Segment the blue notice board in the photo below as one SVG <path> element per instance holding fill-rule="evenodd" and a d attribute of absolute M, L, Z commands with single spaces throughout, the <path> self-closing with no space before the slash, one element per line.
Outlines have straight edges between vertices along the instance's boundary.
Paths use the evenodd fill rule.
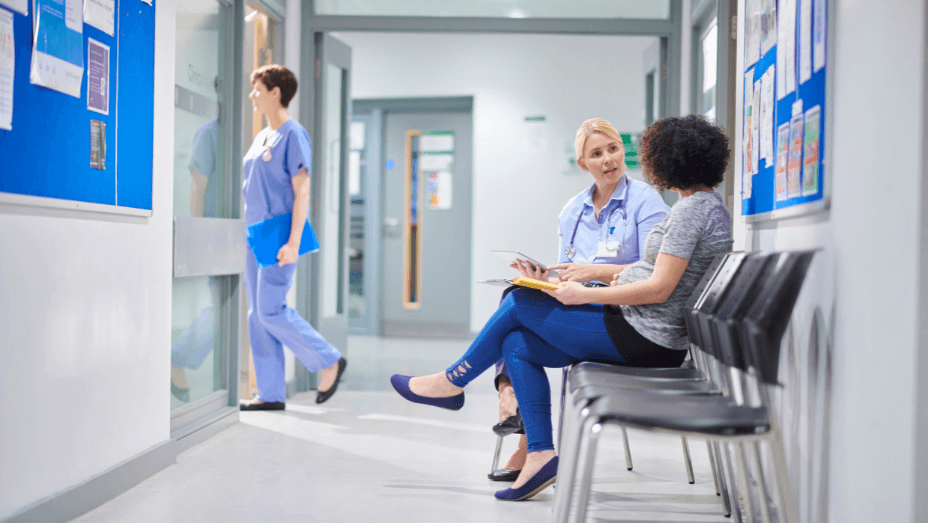
<path fill-rule="evenodd" d="M 77 208 L 148 215 L 152 209 L 155 7 L 141 0 L 115 0 L 114 36 L 84 22 L 82 30 L 83 76 L 79 98 L 32 84 L 30 78 L 35 0 L 29 0 L 29 15 L 13 12 L 15 56 L 15 73 L 13 88 L 12 130 L 0 130 L 0 193 L 51 198 L 67 202 L 96 205 L 73 205 Z M 88 39 L 110 47 L 108 110 L 103 112 L 88 110 Z M 105 162 L 102 169 L 91 166 L 91 120 L 105 124 Z"/>
<path fill-rule="evenodd" d="M 794 20 L 794 90 L 779 99 L 777 84 L 785 79 L 786 42 L 781 31 L 775 45 L 748 67 L 740 79 L 744 93 L 741 162 L 742 170 L 741 209 L 746 221 L 802 214 L 827 208 L 825 167 L 826 122 L 827 34 L 827 0 L 778 0 L 776 14 L 778 26 L 786 20 Z M 747 110 L 752 103 L 748 98 L 754 87 L 747 84 L 750 79 L 757 83 L 771 69 L 774 88 L 772 125 L 773 155 L 769 163 L 763 158 L 751 159 L 761 153 L 760 146 L 750 134 L 749 122 L 753 117 L 764 123 L 757 110 L 749 115 Z M 809 68 L 811 72 L 807 79 L 801 76 L 802 65 L 800 55 L 803 46 L 809 46 Z M 803 2 L 808 10 L 807 29 L 810 38 L 803 43 L 802 34 Z M 795 18 L 784 11 L 788 7 L 796 7 Z M 753 161 L 757 164 L 756 173 L 751 174 Z M 762 0 L 747 3 L 760 7 Z M 753 149 L 749 153 L 747 145 L 749 138 Z M 777 212 L 789 208 L 795 212 Z M 816 44 L 821 57 L 816 58 Z M 778 52 L 785 55 L 778 58 Z M 751 38 L 745 37 L 746 44 Z"/>

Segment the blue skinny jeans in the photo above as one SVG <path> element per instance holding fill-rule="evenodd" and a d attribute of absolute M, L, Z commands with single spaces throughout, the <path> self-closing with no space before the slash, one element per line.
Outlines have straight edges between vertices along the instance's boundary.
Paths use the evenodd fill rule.
<path fill-rule="evenodd" d="M 606 329 L 603 305 L 566 306 L 542 292 L 523 288 L 509 293 L 461 359 L 446 370 L 447 379 L 457 386 L 463 387 L 497 362 L 502 357 L 508 367 L 514 391 L 519 404 L 525 427 L 529 452 L 554 449 L 551 410 L 550 387 L 544 367 L 561 368 L 578 361 L 593 360 L 626 363 L 614 345 Z"/>

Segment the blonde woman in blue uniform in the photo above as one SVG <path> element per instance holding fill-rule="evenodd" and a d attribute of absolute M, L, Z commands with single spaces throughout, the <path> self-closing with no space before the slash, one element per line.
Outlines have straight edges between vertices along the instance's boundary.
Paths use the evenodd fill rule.
<path fill-rule="evenodd" d="M 594 118 L 584 122 L 576 132 L 575 147 L 578 166 L 592 176 L 594 184 L 568 201 L 559 216 L 559 239 L 558 264 L 549 266 L 547 272 L 528 264 L 511 266 L 527 277 L 545 280 L 608 283 L 627 266 L 642 258 L 646 238 L 656 224 L 661 222 L 670 210 L 653 187 L 644 182 L 630 179 L 625 173 L 625 149 L 620 135 L 613 125 L 604 119 Z M 500 360 L 497 364 L 496 382 L 500 400 L 499 412 L 501 421 L 494 428 L 494 432 L 501 435 L 523 432 L 517 410 L 517 402 L 505 364 Z M 525 461 L 527 441 L 523 433 L 515 453 L 501 470 L 490 474 L 488 478 L 499 481 L 515 481 Z"/>
<path fill-rule="evenodd" d="M 326 341 L 298 312 L 287 305 L 286 295 L 292 283 L 299 254 L 300 240 L 309 209 L 309 170 L 311 163 L 311 142 L 306 130 L 287 115 L 287 107 L 297 90 L 297 80 L 290 70 L 278 65 L 268 65 L 255 70 L 251 75 L 252 91 L 249 96 L 256 112 L 264 115 L 269 126 L 259 132 L 244 158 L 244 176 L 243 189 L 246 221 L 249 225 L 292 212 L 292 226 L 289 240 L 277 253 L 278 264 L 260 268 L 253 252 L 249 251 L 246 264 L 245 283 L 248 305 L 248 326 L 259 396 L 251 402 L 240 405 L 241 410 L 285 410 L 286 392 L 283 346 L 287 346 L 310 371 L 321 373 L 316 402 L 321 404 L 333 395 L 347 363 L 336 348 Z"/>

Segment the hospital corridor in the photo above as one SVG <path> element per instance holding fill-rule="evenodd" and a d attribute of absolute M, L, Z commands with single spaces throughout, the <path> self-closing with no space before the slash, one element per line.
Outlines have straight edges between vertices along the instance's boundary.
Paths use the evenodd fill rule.
<path fill-rule="evenodd" d="M 468 0 L 0 0 L 0 398 L 0 523 L 478 522 L 629 523 L 914 523 L 928 521 L 928 6 L 923 0 Z"/>

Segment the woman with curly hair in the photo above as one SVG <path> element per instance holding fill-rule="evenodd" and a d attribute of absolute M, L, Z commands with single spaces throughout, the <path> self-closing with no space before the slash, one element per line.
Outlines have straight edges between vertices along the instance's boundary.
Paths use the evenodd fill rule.
<path fill-rule="evenodd" d="M 464 404 L 463 388 L 502 357 L 506 362 L 521 409 L 528 441 L 526 462 L 512 487 L 495 493 L 502 500 L 526 500 L 555 482 L 558 462 L 554 449 L 549 386 L 544 368 L 566 366 L 584 360 L 606 361 L 632 366 L 680 366 L 688 349 L 684 319 L 685 303 L 715 256 L 732 250 L 731 217 L 713 188 L 721 183 L 729 155 L 728 141 L 722 130 L 699 115 L 659 120 L 646 129 L 639 144 L 639 157 L 650 183 L 679 193 L 681 198 L 646 238 L 644 259 L 618 269 L 609 287 L 592 288 L 573 281 L 564 282 L 559 289 L 539 292 L 521 288 L 509 294 L 461 359 L 442 372 L 422 377 L 395 375 L 390 379 L 397 392 L 409 401 L 458 411 Z"/>

